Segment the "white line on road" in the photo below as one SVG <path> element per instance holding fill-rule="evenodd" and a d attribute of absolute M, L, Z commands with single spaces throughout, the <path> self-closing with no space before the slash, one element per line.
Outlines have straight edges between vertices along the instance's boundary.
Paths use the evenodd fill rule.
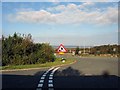
<path fill-rule="evenodd" d="M 53 84 L 48 84 L 48 87 L 53 87 Z"/>
<path fill-rule="evenodd" d="M 54 73 L 52 71 L 50 75 L 53 75 Z"/>
<path fill-rule="evenodd" d="M 53 76 L 53 74 L 50 74 L 50 76 Z"/>
<path fill-rule="evenodd" d="M 53 67 L 49 69 L 45 72 L 47 73 L 56 67 Z"/>
<path fill-rule="evenodd" d="M 46 75 L 52 70 L 55 68 L 53 67 L 49 69 L 42 75 L 42 76 L 38 84 L 38 88 L 35 90 L 42 90 L 42 89 Z"/>
<path fill-rule="evenodd" d="M 44 75 L 48 74 L 48 72 L 45 72 Z"/>
<path fill-rule="evenodd" d="M 49 79 L 53 79 L 53 77 L 49 77 Z"/>
<path fill-rule="evenodd" d="M 45 79 L 46 78 L 42 76 L 41 79 Z"/>
<path fill-rule="evenodd" d="M 59 67 L 55 68 L 52 72 L 52 74 L 54 74 L 56 70 L 57 70 L 61 67 Z"/>
<path fill-rule="evenodd" d="M 38 87 L 42 87 L 44 85 L 42 84 L 38 84 Z"/>
<path fill-rule="evenodd" d="M 41 83 L 42 83 L 45 81 L 43 80 L 38 81 Z"/>
<path fill-rule="evenodd" d="M 53 80 L 49 80 L 48 83 L 53 83 Z"/>
<path fill-rule="evenodd" d="M 61 67 L 54 68 L 56 67 L 51 67 L 53 68 L 48 69 L 42 76 L 39 82 L 38 87 L 36 90 L 42 90 L 42 89 L 46 75 L 52 70 L 51 74 L 49 75 L 48 86 L 49 87 L 48 90 L 54 90 L 53 85 L 53 76 L 55 72 L 56 71 Z"/>
<path fill-rule="evenodd" d="M 61 67 L 56 67 L 58 68 L 54 68 L 49 76 L 48 85 L 49 89 L 47 90 L 53 90 L 55 89 L 50 87 L 53 87 L 53 76 L 55 72 L 56 71 Z"/>
<path fill-rule="evenodd" d="M 45 74 L 42 76 L 45 77 L 47 75 Z"/>

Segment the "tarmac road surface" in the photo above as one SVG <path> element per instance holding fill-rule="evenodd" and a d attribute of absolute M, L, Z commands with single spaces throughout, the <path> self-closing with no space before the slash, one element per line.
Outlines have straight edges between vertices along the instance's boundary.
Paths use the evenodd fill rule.
<path fill-rule="evenodd" d="M 74 57 L 75 60 L 77 60 L 77 62 L 71 65 L 69 65 L 62 67 L 53 67 L 46 69 L 28 70 L 19 71 L 5 72 L 2 73 L 2 89 L 5 90 L 10 90 L 8 89 L 15 90 L 20 90 L 24 89 L 35 90 L 41 90 L 45 89 L 52 90 L 56 90 L 61 89 L 61 90 L 65 89 L 69 89 L 74 90 L 72 89 L 89 88 L 118 88 L 119 81 L 118 68 L 118 58 L 102 57 Z"/>

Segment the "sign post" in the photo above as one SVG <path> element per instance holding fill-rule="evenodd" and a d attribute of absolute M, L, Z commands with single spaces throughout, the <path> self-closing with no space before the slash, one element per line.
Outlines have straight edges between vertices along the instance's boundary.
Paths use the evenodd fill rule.
<path fill-rule="evenodd" d="M 64 55 L 67 51 L 67 49 L 62 45 L 64 44 L 60 44 L 60 45 L 57 50 L 57 53 L 62 57 L 62 55 Z M 64 61 L 63 60 L 65 60 L 63 57 L 62 59 L 62 62 L 66 62 Z"/>

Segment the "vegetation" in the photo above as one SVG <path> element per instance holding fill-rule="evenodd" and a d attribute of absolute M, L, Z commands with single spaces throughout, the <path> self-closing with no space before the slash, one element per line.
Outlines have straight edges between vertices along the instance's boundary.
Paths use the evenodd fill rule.
<path fill-rule="evenodd" d="M 79 49 L 80 51 L 79 46 L 77 46 L 75 51 L 75 55 L 78 55 L 79 53 Z"/>
<path fill-rule="evenodd" d="M 11 65 L 19 65 L 34 64 L 44 63 L 49 62 L 53 62 L 55 60 L 54 51 L 52 47 L 48 44 L 43 43 L 43 44 L 36 43 L 38 44 L 33 43 L 31 34 L 25 35 L 23 33 L 23 35 L 15 33 L 14 34 L 13 36 L 10 36 L 6 38 L 3 35 L 2 38 L 2 66 Z"/>
<path fill-rule="evenodd" d="M 89 48 L 82 48 L 76 47 L 75 52 L 76 56 L 77 55 L 79 54 L 79 50 L 81 53 L 80 55 L 86 54 L 87 55 L 104 55 L 105 54 L 116 55 L 120 56 L 120 45 L 100 45 L 102 46 L 97 46 Z"/>
<path fill-rule="evenodd" d="M 120 53 L 119 49 L 117 48 L 120 48 L 120 45 L 103 45 L 101 46 L 96 46 L 92 48 L 91 49 L 90 54 L 116 54 Z"/>
<path fill-rule="evenodd" d="M 0 37 L 0 67 L 2 64 L 2 41 Z"/>
<path fill-rule="evenodd" d="M 54 62 L 48 62 L 41 64 L 37 64 L 23 65 L 15 65 L 5 66 L 1 67 L 3 71 L 4 70 L 8 69 L 6 70 L 11 69 L 23 69 L 32 68 L 36 68 L 49 67 L 60 65 L 65 65 L 66 64 L 73 63 L 75 61 L 73 59 L 65 60 L 67 61 L 63 63 L 62 61 L 61 63 L 61 58 L 57 58 Z"/>
<path fill-rule="evenodd" d="M 68 52 L 66 53 L 71 53 L 75 52 L 75 55 L 86 56 L 90 56 L 88 55 L 95 56 L 105 56 L 116 57 L 120 57 L 120 45 L 118 44 L 112 44 L 114 45 L 109 44 L 107 45 L 94 46 L 88 47 L 82 47 L 76 46 L 78 47 L 74 46 L 68 47 L 70 46 L 67 47 L 66 45 L 67 49 Z M 55 50 L 56 52 L 56 49 Z"/>

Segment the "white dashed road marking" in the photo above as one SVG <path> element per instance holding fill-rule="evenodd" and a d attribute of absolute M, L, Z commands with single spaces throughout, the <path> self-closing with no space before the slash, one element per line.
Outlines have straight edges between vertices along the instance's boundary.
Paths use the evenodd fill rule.
<path fill-rule="evenodd" d="M 50 76 L 53 76 L 53 74 L 50 74 Z"/>
<path fill-rule="evenodd" d="M 48 86 L 48 90 L 54 90 L 53 85 L 53 76 L 55 72 L 56 71 L 61 67 L 54 68 L 56 67 L 51 67 L 53 68 L 48 69 L 42 76 L 39 82 L 38 86 L 36 90 L 42 90 L 43 85 L 45 80 L 46 75 L 52 70 L 51 74 L 49 75 Z"/>
<path fill-rule="evenodd" d="M 44 85 L 42 84 L 38 84 L 38 87 L 42 87 Z"/>
<path fill-rule="evenodd" d="M 45 79 L 46 78 L 42 76 L 41 79 Z"/>
<path fill-rule="evenodd" d="M 49 71 L 50 71 L 55 68 L 53 67 L 49 69 L 42 75 L 42 76 L 40 80 L 36 90 L 42 90 L 43 85 L 46 75 L 47 73 L 48 75 Z"/>
<path fill-rule="evenodd" d="M 49 89 L 47 90 L 54 90 L 53 85 L 53 76 L 55 72 L 56 71 L 61 67 L 56 67 L 58 68 L 53 69 L 50 75 L 49 74 L 48 86 Z"/>
<path fill-rule="evenodd" d="M 46 75 L 47 74 L 42 75 L 45 77 Z"/>
<path fill-rule="evenodd" d="M 53 77 L 49 77 L 49 79 L 53 79 Z"/>
<path fill-rule="evenodd" d="M 45 80 L 40 80 L 40 83 L 43 83 L 44 81 Z"/>
<path fill-rule="evenodd" d="M 53 87 L 53 84 L 48 84 L 48 87 Z"/>
<path fill-rule="evenodd" d="M 48 83 L 53 83 L 53 80 L 49 80 Z"/>

